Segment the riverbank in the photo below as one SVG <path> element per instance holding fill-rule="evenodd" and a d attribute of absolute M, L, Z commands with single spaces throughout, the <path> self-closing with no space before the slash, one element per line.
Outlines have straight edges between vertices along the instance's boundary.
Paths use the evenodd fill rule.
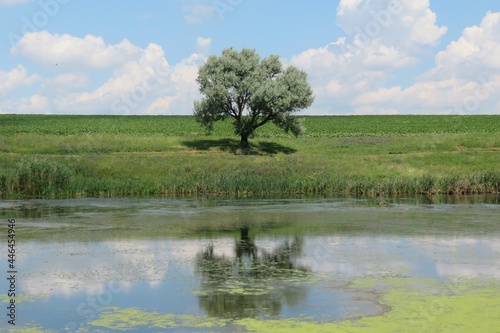
<path fill-rule="evenodd" d="M 500 194 L 500 116 L 411 116 L 307 117 L 305 122 L 308 132 L 304 137 L 294 138 L 281 133 L 270 127 L 256 134 L 250 142 L 252 147 L 244 152 L 238 148 L 238 139 L 231 134 L 231 123 L 222 123 L 212 136 L 206 136 L 191 117 L 13 116 L 4 114 L 0 119 L 0 191 L 3 198 L 26 197 L 104 197 L 206 195 L 236 196 L 255 195 L 293 196 L 307 194 L 332 196 L 337 195 L 469 194 L 486 193 Z"/>

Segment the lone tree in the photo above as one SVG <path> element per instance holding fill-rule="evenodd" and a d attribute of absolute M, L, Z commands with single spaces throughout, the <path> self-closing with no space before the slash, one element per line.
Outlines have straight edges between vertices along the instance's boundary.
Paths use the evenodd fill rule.
<path fill-rule="evenodd" d="M 200 87 L 200 91 L 206 97 L 194 103 L 194 112 L 197 122 L 201 123 L 211 133 L 214 122 L 231 117 L 235 128 L 235 133 L 241 137 L 240 147 L 244 148 L 248 146 L 248 138 L 255 130 L 268 122 L 272 122 L 286 132 L 291 131 L 296 137 L 304 131 L 301 120 L 291 114 L 310 106 L 314 99 L 311 87 L 307 81 L 307 73 L 291 66 L 284 69 L 277 55 L 273 55 L 261 60 L 255 50 L 245 49 L 239 52 L 230 48 L 223 51 L 221 56 L 211 55 L 205 64 L 199 68 L 197 81 Z"/>

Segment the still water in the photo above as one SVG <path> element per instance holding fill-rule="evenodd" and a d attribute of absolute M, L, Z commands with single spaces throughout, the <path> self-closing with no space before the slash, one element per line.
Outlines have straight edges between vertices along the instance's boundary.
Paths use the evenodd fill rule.
<path fill-rule="evenodd" d="M 37 332 L 250 332 L 242 323 L 249 318 L 262 321 L 296 319 L 320 324 L 382 315 L 392 309 L 380 301 L 379 294 L 354 287 L 353 281 L 399 279 L 429 279 L 445 284 L 461 279 L 500 281 L 500 198 L 496 196 L 455 198 L 343 199 L 93 199 L 0 201 L 0 217 L 6 224 L 8 219 L 16 219 L 16 329 L 33 329 Z M 7 270 L 7 228 L 3 228 L 1 245 L 2 278 Z M 8 281 L 3 277 L 0 283 L 3 304 L 8 305 Z M 0 330 L 11 328 L 4 316 Z"/>

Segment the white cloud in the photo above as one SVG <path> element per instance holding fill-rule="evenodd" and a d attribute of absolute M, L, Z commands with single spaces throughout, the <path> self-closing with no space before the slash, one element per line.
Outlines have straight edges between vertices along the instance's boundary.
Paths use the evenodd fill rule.
<path fill-rule="evenodd" d="M 436 14 L 430 10 L 429 0 L 407 1 L 371 0 L 341 0 L 337 12 L 337 23 L 349 34 L 322 48 L 307 50 L 293 57 L 290 63 L 307 71 L 317 99 L 309 113 L 322 113 L 342 110 L 346 113 L 365 114 L 406 113 L 472 114 L 479 113 L 499 113 L 500 91 L 500 13 L 487 13 L 480 25 L 466 28 L 459 39 L 451 43 L 435 56 L 435 67 L 417 77 L 414 83 L 407 87 L 388 85 L 388 82 L 396 78 L 401 70 L 416 64 L 426 48 L 435 46 L 447 29 L 436 24 Z"/>
<path fill-rule="evenodd" d="M 388 46 L 396 46 L 399 48 L 409 48 L 415 45 L 435 45 L 439 40 L 447 31 L 446 27 L 438 27 L 436 24 L 436 14 L 430 10 L 430 4 L 428 0 L 341 0 L 337 12 L 337 24 L 344 29 L 344 31 L 352 37 L 357 37 L 363 39 L 366 44 L 371 40 L 377 40 L 382 44 Z"/>
<path fill-rule="evenodd" d="M 197 40 L 197 49 L 198 53 L 205 54 L 209 52 L 212 41 L 212 39 L 210 38 L 206 38 L 198 37 Z"/>
<path fill-rule="evenodd" d="M 284 62 L 307 70 L 317 100 L 305 114 L 353 113 L 358 114 L 429 113 L 500 113 L 500 13 L 487 13 L 479 25 L 466 28 L 458 39 L 442 47 L 435 57 L 435 66 L 419 76 L 408 86 L 391 84 L 402 71 L 418 63 L 420 56 L 438 43 L 447 28 L 439 26 L 427 0 L 341 0 L 337 10 L 337 21 L 347 34 L 324 47 L 306 50 Z M 168 64 L 161 46 L 153 43 L 144 48 L 137 46 L 126 40 L 112 44 L 98 36 L 88 35 L 83 37 L 39 31 L 26 33 L 11 50 L 11 55 L 43 65 L 40 72 L 45 77 L 30 72 L 22 65 L 0 72 L 0 92 L 1 112 L 14 113 L 21 112 L 147 114 L 192 114 L 192 101 L 200 97 L 196 81 L 198 67 L 205 61 L 212 44 L 211 38 L 197 38 L 195 46 L 198 52 L 173 65 Z M 199 18 L 208 18 L 212 13 L 210 9 L 188 5 L 183 9 Z M 33 95 L 11 100 L 24 87 L 30 87 Z"/>
<path fill-rule="evenodd" d="M 500 13 L 494 13 L 488 12 L 479 26 L 475 26 L 464 29 L 461 37 L 456 41 L 451 42 L 445 50 L 438 53 L 436 57 L 436 67 L 424 75 L 422 79 L 440 78 L 455 75 L 466 79 L 477 78 L 480 74 L 485 76 L 493 71 L 500 72 Z"/>
<path fill-rule="evenodd" d="M 168 79 L 169 67 L 161 47 L 155 44 L 150 44 L 147 48 L 138 53 L 136 58 L 125 63 L 120 67 L 116 68 L 112 76 L 103 84 L 93 91 L 77 92 L 60 97 L 55 102 L 58 110 L 79 110 L 79 112 L 105 111 L 109 112 L 110 110 L 118 113 L 122 110 L 127 113 L 133 113 L 140 112 L 140 104 L 145 103 L 162 85 L 159 80 Z M 123 98 L 124 102 L 120 102 Z"/>
<path fill-rule="evenodd" d="M 417 63 L 421 48 L 428 45 L 435 45 L 446 31 L 446 27 L 436 26 L 436 15 L 430 10 L 428 1 L 424 0 L 409 1 L 379 0 L 341 0 L 337 10 L 337 24 L 341 26 L 347 34 L 324 47 L 305 51 L 293 57 L 289 63 L 307 71 L 317 99 L 309 113 L 322 113 L 327 110 L 341 109 L 348 113 L 371 113 L 379 111 L 385 113 L 394 113 L 399 111 L 391 106 L 375 108 L 369 105 L 357 105 L 353 108 L 352 101 L 362 94 L 375 92 L 384 88 L 388 80 L 396 75 L 397 71 Z"/>
<path fill-rule="evenodd" d="M 100 37 L 89 35 L 83 38 L 67 35 L 52 34 L 44 31 L 35 33 L 27 33 L 11 51 L 12 54 L 27 58 L 47 66 L 45 70 L 58 75 L 42 79 L 34 76 L 28 77 L 25 69 L 21 67 L 8 73 L 0 73 L 10 79 L 1 81 L 0 92 L 14 89 L 21 84 L 26 84 L 37 79 L 41 81 L 39 89 L 35 96 L 17 100 L 3 101 L 2 112 L 19 113 L 23 110 L 31 113 L 37 110 L 41 113 L 78 113 L 149 114 L 191 114 L 193 101 L 199 94 L 196 80 L 198 68 L 205 60 L 205 55 L 196 53 L 181 61 L 176 66 L 170 66 L 165 57 L 162 47 L 156 44 L 151 44 L 142 49 L 125 40 L 118 44 L 112 45 L 108 44 Z M 212 38 L 198 38 L 196 44 L 200 52 L 208 52 Z M 102 70 L 107 68 L 110 72 L 105 80 L 98 82 L 106 72 Z M 53 66 L 54 62 L 59 63 L 57 67 Z M 95 71 L 88 72 L 88 68 Z"/>
<path fill-rule="evenodd" d="M 419 82 L 406 89 L 402 89 L 401 87 L 383 88 L 376 91 L 365 93 L 357 97 L 353 102 L 353 106 L 368 105 L 384 105 L 391 101 L 395 104 L 399 105 L 408 104 L 417 104 L 423 107 L 438 106 L 448 106 L 449 102 L 463 97 L 464 92 L 469 91 L 472 85 L 460 80 L 454 79 L 449 80 L 426 82 Z"/>
<path fill-rule="evenodd" d="M 193 101 L 200 98 L 198 87 L 196 80 L 198 72 L 198 67 L 203 64 L 205 59 L 204 55 L 194 54 L 188 58 L 184 59 L 170 70 L 170 76 L 169 80 L 164 93 L 150 105 L 146 108 L 145 114 L 163 114 L 167 113 L 188 114 L 192 114 L 192 109 Z"/>
<path fill-rule="evenodd" d="M 338 6 L 337 13 L 337 15 L 341 16 L 346 14 L 346 12 L 352 11 L 356 9 L 363 1 L 364 0 L 341 0 Z"/>
<path fill-rule="evenodd" d="M 59 96 L 68 94 L 72 93 L 76 90 L 80 90 L 86 88 L 90 84 L 90 80 L 87 76 L 83 74 L 71 73 L 62 74 L 52 78 L 45 79 L 42 84 L 40 89 L 41 93 L 54 96 Z"/>
<path fill-rule="evenodd" d="M 450 43 L 445 50 L 438 53 L 435 58 L 435 67 L 420 76 L 416 83 L 406 88 L 399 87 L 383 88 L 363 93 L 353 100 L 353 106 L 367 106 L 390 107 L 398 109 L 406 109 L 406 112 L 419 113 L 471 114 L 480 113 L 500 113 L 498 106 L 500 102 L 500 51 L 500 13 L 487 13 L 479 26 L 467 27 L 459 39 Z"/>
<path fill-rule="evenodd" d="M 72 36 L 68 34 L 52 34 L 46 31 L 27 32 L 11 50 L 11 54 L 15 56 L 21 56 L 46 66 L 58 65 L 71 70 L 79 70 L 89 68 L 99 69 L 108 68 L 116 68 L 131 60 L 136 58 L 141 51 L 139 47 L 133 45 L 128 40 L 124 40 L 117 44 L 113 45 L 106 44 L 103 38 L 91 35 L 88 35 L 83 38 Z"/>
<path fill-rule="evenodd" d="M 353 105 L 357 107 L 365 106 L 390 107 L 401 110 L 406 110 L 406 113 L 433 113 L 448 114 L 493 113 L 499 113 L 499 110 L 491 106 L 490 99 L 495 99 L 494 91 L 500 87 L 500 76 L 494 76 L 491 81 L 492 93 L 482 83 L 453 78 L 446 80 L 426 81 L 417 83 L 405 89 L 400 87 L 384 88 L 372 92 L 368 92 L 360 95 L 353 100 Z M 484 96 L 486 98 L 478 98 Z"/>
<path fill-rule="evenodd" d="M 16 101 L 8 101 L 2 102 L 2 112 L 7 113 L 33 114 L 50 113 L 50 103 L 48 98 L 39 94 L 36 94 L 30 97 L 25 97 L 20 99 Z"/>
<path fill-rule="evenodd" d="M 149 105 L 147 109 L 144 112 L 145 115 L 158 115 L 165 114 L 167 109 L 168 110 L 173 110 L 175 109 L 175 105 L 179 103 L 182 99 L 178 96 L 165 96 L 157 99 Z"/>
<path fill-rule="evenodd" d="M 26 68 L 19 64 L 17 67 L 8 72 L 0 71 L 0 96 L 4 95 L 12 90 L 22 86 L 31 85 L 36 81 L 40 79 L 38 75 L 33 75 L 29 76 Z"/>

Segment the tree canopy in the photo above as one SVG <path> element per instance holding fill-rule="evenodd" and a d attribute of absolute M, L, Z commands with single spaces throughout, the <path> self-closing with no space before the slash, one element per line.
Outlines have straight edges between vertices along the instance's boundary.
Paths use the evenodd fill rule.
<path fill-rule="evenodd" d="M 200 92 L 205 96 L 202 100 L 194 102 L 194 114 L 198 122 L 205 126 L 208 131 L 212 131 L 214 122 L 228 118 L 232 118 L 236 134 L 241 136 L 241 147 L 248 147 L 248 138 L 255 130 L 269 122 L 273 123 L 287 132 L 291 132 L 296 136 L 300 135 L 304 130 L 301 119 L 292 114 L 310 106 L 314 100 L 312 90 L 307 80 L 307 73 L 293 66 L 284 68 L 278 56 L 272 55 L 262 60 L 255 50 L 245 49 L 238 51 L 230 48 L 223 51 L 221 56 L 211 55 L 199 69 L 197 81 L 200 87 Z"/>

